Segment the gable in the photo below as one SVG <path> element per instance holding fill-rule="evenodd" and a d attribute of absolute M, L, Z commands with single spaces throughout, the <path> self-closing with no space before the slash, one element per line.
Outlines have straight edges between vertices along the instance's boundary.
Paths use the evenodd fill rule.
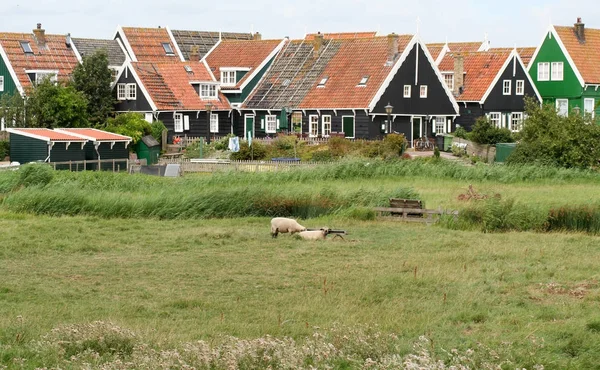
<path fill-rule="evenodd" d="M 0 96 L 5 94 L 12 95 L 19 92 L 17 87 L 11 75 L 8 65 L 5 63 L 4 58 L 0 57 L 0 75 L 3 79 L 3 88 L 0 92 Z"/>
<path fill-rule="evenodd" d="M 131 66 L 127 65 L 123 70 L 113 88 L 113 95 L 115 99 L 115 111 L 119 112 L 126 111 L 149 112 L 153 110 L 150 103 L 146 98 L 144 93 L 142 92 L 141 87 L 130 70 Z M 136 84 L 136 100 L 117 100 L 117 89 L 119 84 Z"/>
<path fill-rule="evenodd" d="M 496 82 L 489 92 L 483 103 L 486 111 L 491 111 L 495 110 L 502 111 L 524 111 L 524 100 L 526 96 L 538 98 L 534 87 L 528 78 L 527 71 L 521 65 L 514 56 L 501 73 Z M 505 80 L 511 81 L 511 91 L 510 95 L 504 95 L 503 86 Z M 516 92 L 517 81 L 523 81 L 524 85 L 524 95 L 517 95 Z"/>
<path fill-rule="evenodd" d="M 448 95 L 445 85 L 439 78 L 435 68 L 430 62 L 420 44 L 414 44 L 407 57 L 394 76 L 391 82 L 373 109 L 373 113 L 385 114 L 385 106 L 389 103 L 394 106 L 393 114 L 439 115 L 456 115 L 457 113 L 453 100 Z M 403 98 L 405 85 L 411 85 L 411 98 Z M 427 98 L 420 98 L 420 85 L 427 85 Z M 414 77 L 417 70 L 417 58 L 418 60 L 418 69 L 417 78 Z"/>

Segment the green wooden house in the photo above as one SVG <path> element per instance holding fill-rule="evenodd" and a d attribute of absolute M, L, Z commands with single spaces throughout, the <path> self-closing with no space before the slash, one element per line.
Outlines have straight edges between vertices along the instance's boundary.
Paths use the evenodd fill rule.
<path fill-rule="evenodd" d="M 35 128 L 9 128 L 10 147 L 11 161 L 23 164 L 33 162 L 58 162 L 81 161 L 85 160 L 85 146 L 88 140 L 86 139 L 65 133 L 47 129 Z M 69 167 L 68 165 L 58 166 L 57 169 L 65 169 Z"/>
<path fill-rule="evenodd" d="M 535 51 L 528 68 L 529 73 L 545 103 L 555 104 L 558 112 L 565 116 L 574 111 L 584 112 L 592 115 L 596 120 L 600 112 L 600 62 L 600 29 L 587 29 L 579 17 L 573 27 L 557 26 L 550 26 L 542 41 Z"/>

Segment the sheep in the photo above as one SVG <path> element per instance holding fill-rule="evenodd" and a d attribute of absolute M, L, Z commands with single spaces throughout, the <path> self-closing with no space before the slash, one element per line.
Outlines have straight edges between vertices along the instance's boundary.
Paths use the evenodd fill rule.
<path fill-rule="evenodd" d="M 329 228 L 322 228 L 318 230 L 304 231 L 300 232 L 299 235 L 302 239 L 307 240 L 325 240 L 327 235 L 329 234 Z"/>
<path fill-rule="evenodd" d="M 271 234 L 274 239 L 278 236 L 278 233 L 290 233 L 292 234 L 304 231 L 306 230 L 306 227 L 302 226 L 294 219 L 277 217 L 271 220 Z"/>

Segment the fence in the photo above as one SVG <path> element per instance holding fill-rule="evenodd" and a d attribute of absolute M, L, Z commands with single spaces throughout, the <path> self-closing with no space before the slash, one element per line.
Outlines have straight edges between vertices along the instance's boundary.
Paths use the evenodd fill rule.
<path fill-rule="evenodd" d="M 161 158 L 158 164 L 180 164 L 183 172 L 194 173 L 207 173 L 223 171 L 258 172 L 265 172 L 288 171 L 294 168 L 312 168 L 332 162 L 307 162 L 285 161 L 244 161 L 222 160 L 180 159 L 168 158 L 170 159 Z"/>
<path fill-rule="evenodd" d="M 335 137 L 339 137 L 344 138 L 344 135 L 332 133 L 332 135 L 328 137 L 311 137 L 306 134 L 302 134 L 301 136 L 297 136 L 297 140 L 311 144 L 316 144 L 327 143 L 331 138 Z M 194 144 L 200 141 L 201 137 L 196 137 L 184 136 L 180 137 L 181 141 L 178 145 L 182 147 L 185 147 L 189 145 Z M 272 137 L 268 137 L 252 138 L 253 142 L 259 142 L 267 144 L 270 143 L 278 137 L 276 136 Z M 224 138 L 224 136 L 211 136 L 211 142 L 215 142 L 220 140 Z M 366 139 L 345 138 L 348 140 L 353 141 L 369 141 Z M 204 138 L 204 139 L 206 143 L 206 138 Z"/>
<path fill-rule="evenodd" d="M 401 208 L 379 207 L 372 208 L 379 216 L 382 219 L 394 221 L 411 222 L 424 223 L 429 224 L 437 222 L 442 215 L 452 215 L 456 221 L 460 212 L 456 211 L 452 211 L 427 209 Z M 394 216 L 395 214 L 399 216 Z"/>
<path fill-rule="evenodd" d="M 107 159 L 105 160 L 91 160 L 75 161 L 53 162 L 48 163 L 56 170 L 83 171 L 92 170 L 104 170 L 108 171 L 111 170 L 114 172 L 127 171 L 129 166 L 129 159 Z"/>

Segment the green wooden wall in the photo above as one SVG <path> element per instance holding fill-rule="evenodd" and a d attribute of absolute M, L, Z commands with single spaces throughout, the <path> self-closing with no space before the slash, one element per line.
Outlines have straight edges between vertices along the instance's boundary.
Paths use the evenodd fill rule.
<path fill-rule="evenodd" d="M 0 76 L 4 76 L 4 91 L 0 91 L 0 97 L 4 94 L 9 94 L 11 95 L 18 91 L 14 82 L 11 76 L 8 68 L 3 59 L 4 58 L 0 58 Z"/>
<path fill-rule="evenodd" d="M 10 155 L 11 161 L 15 161 L 22 164 L 31 162 L 44 161 L 48 155 L 48 146 L 46 142 L 41 140 L 36 139 L 16 134 L 10 133 Z"/>

